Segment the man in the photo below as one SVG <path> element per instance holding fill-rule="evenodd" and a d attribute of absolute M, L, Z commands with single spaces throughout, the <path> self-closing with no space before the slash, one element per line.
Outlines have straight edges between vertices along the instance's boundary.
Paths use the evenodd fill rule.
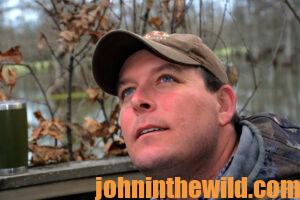
<path fill-rule="evenodd" d="M 236 94 L 228 83 L 228 79 L 224 68 L 220 61 L 198 36 L 187 34 L 169 34 L 157 31 L 148 33 L 143 37 L 127 31 L 119 30 L 107 34 L 97 44 L 93 58 L 93 74 L 96 81 L 102 89 L 108 93 L 119 97 L 121 106 L 120 117 L 120 125 L 129 154 L 133 162 L 146 176 L 150 176 L 156 179 L 165 179 L 169 177 L 180 177 L 187 180 L 200 179 L 217 179 L 223 176 L 230 176 L 236 179 L 247 176 L 249 190 L 251 190 L 253 182 L 258 179 L 268 180 L 273 179 L 298 179 L 300 175 L 300 133 L 297 127 L 287 127 L 286 122 L 272 115 L 258 116 L 245 120 L 238 120 L 236 113 Z"/>

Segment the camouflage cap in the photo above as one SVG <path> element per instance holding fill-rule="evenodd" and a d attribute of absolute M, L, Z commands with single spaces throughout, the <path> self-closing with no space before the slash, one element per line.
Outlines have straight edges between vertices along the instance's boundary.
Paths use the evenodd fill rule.
<path fill-rule="evenodd" d="M 228 83 L 228 78 L 223 65 L 217 57 L 202 41 L 198 36 L 190 34 L 168 34 L 164 32 L 157 31 L 153 31 L 143 36 L 138 35 L 128 31 L 122 30 L 115 30 L 117 31 L 112 31 L 103 36 L 98 42 L 95 49 L 92 62 L 92 69 L 93 75 L 98 85 L 106 92 L 113 95 L 117 95 L 117 85 L 119 76 L 119 72 L 126 59 L 138 50 L 146 49 L 163 59 L 173 63 L 191 66 L 200 66 L 205 68 L 218 78 L 218 79 L 224 83 Z"/>

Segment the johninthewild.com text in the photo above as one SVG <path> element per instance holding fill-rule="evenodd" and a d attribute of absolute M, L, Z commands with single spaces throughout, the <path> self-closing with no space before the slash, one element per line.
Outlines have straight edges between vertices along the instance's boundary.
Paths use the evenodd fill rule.
<path fill-rule="evenodd" d="M 267 181 L 259 180 L 255 181 L 250 194 L 247 186 L 247 177 L 243 177 L 239 180 L 236 180 L 232 177 L 222 177 L 217 180 L 192 180 L 188 181 L 184 180 L 179 177 L 171 178 L 164 180 L 157 180 L 147 177 L 143 180 L 128 180 L 118 176 L 117 180 L 105 180 L 101 177 L 96 177 L 96 195 L 95 200 L 98 200 L 104 198 L 197 198 L 201 197 L 208 198 L 264 198 L 300 198 L 300 180 L 271 180 Z"/>

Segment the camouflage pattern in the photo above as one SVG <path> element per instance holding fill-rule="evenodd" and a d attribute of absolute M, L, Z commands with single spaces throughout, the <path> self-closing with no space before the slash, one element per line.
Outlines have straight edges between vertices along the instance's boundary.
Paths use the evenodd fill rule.
<path fill-rule="evenodd" d="M 300 127 L 293 124 L 284 118 L 281 118 L 273 114 L 264 113 L 245 118 L 241 122 L 241 124 L 251 124 L 255 126 L 259 131 L 262 138 L 265 151 L 264 161 L 257 175 L 254 179 L 259 180 L 288 180 L 286 179 L 295 180 L 300 180 Z"/>

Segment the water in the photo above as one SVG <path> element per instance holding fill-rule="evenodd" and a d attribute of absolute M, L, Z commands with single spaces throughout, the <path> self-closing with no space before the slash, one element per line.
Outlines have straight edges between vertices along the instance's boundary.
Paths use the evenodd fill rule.
<path fill-rule="evenodd" d="M 259 86 L 253 97 L 248 105 L 245 109 L 243 113 L 247 115 L 247 114 L 263 112 L 269 112 L 274 113 L 287 118 L 296 124 L 300 124 L 300 91 L 299 87 L 300 77 L 300 71 L 296 65 L 292 66 L 281 66 L 273 67 L 266 62 L 259 65 L 255 68 L 255 72 L 257 80 Z M 239 68 L 240 74 L 238 85 L 236 89 L 238 96 L 238 106 L 239 110 L 243 107 L 246 101 L 250 96 L 254 88 L 254 84 L 252 76 L 251 67 L 247 63 L 243 63 L 242 67 Z"/>

